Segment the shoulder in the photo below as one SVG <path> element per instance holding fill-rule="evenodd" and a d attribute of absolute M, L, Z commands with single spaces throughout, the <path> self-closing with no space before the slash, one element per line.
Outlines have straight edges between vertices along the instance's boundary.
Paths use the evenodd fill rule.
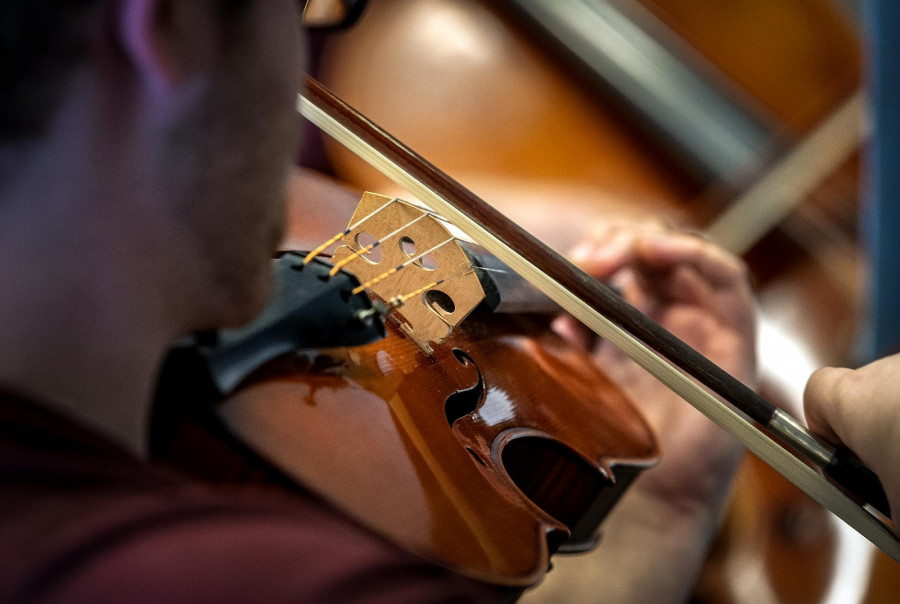
<path fill-rule="evenodd" d="M 450 572 L 400 550 L 311 497 L 273 495 L 272 502 L 240 493 L 208 493 L 191 485 L 177 490 L 174 485 L 150 495 L 105 498 L 92 512 L 81 511 L 74 515 L 69 529 L 84 536 L 55 552 L 52 579 L 41 583 L 41 595 L 51 601 L 206 602 L 272 602 L 381 602 L 496 601 L 496 589 Z"/>
<path fill-rule="evenodd" d="M 454 574 L 394 547 L 308 493 L 287 494 L 280 489 L 210 488 L 172 473 L 149 466 L 48 412 L 24 403 L 7 404 L 0 398 L 0 566 L 5 571 L 0 586 L 0 602 L 188 602 L 377 602 L 496 601 L 496 588 Z"/>

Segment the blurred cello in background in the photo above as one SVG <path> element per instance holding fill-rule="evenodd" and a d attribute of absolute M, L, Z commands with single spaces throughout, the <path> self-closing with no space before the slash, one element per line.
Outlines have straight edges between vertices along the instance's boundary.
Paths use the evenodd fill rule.
<path fill-rule="evenodd" d="M 697 230 L 712 226 L 719 242 L 744 254 L 758 282 L 763 310 L 763 376 L 766 395 L 790 407 L 798 402 L 797 386 L 778 383 L 766 370 L 765 358 L 801 364 L 792 372 L 805 378 L 816 365 L 845 363 L 850 355 L 860 298 L 859 257 L 855 240 L 859 146 L 866 133 L 860 115 L 860 33 L 847 8 L 822 0 L 744 0 L 728 3 L 706 0 L 584 1 L 374 0 L 357 27 L 325 41 L 317 64 L 322 82 L 483 197 L 543 235 L 548 243 L 562 249 L 573 243 L 574 227 L 612 212 L 656 218 Z M 760 462 L 748 458 L 726 526 L 696 593 L 698 601 L 776 600 L 816 603 L 826 597 L 837 556 L 835 527 L 826 512 Z M 749 205 L 785 194 L 785 189 L 811 193 L 796 210 L 785 203 L 777 221 L 768 207 L 758 225 L 736 233 L 718 216 L 750 190 Z M 326 143 L 327 161 L 337 176 L 362 188 L 390 191 L 394 185 L 339 146 Z M 791 162 L 794 146 L 805 138 L 817 157 L 810 177 L 809 160 Z M 764 184 L 790 167 L 788 177 L 766 190 Z M 828 166 L 819 160 L 828 151 Z"/>

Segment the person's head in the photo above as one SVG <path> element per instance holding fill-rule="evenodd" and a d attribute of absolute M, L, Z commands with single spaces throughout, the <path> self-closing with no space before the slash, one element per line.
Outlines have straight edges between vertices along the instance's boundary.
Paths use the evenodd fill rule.
<path fill-rule="evenodd" d="M 140 257 L 150 286 L 177 290 L 179 299 L 172 303 L 185 327 L 197 329 L 245 320 L 260 306 L 267 290 L 269 260 L 282 232 L 284 186 L 298 143 L 298 117 L 294 107 L 304 68 L 298 0 L 7 0 L 0 20 L 0 68 L 4 87 L 0 93 L 0 213 L 4 204 L 23 203 L 23 181 L 34 189 L 33 210 L 46 213 L 48 224 L 75 213 L 65 205 L 81 193 L 81 223 L 66 226 L 91 233 L 86 245 Z M 41 171 L 73 194 L 51 205 L 42 187 Z M 52 158 L 59 175 L 50 174 Z"/>

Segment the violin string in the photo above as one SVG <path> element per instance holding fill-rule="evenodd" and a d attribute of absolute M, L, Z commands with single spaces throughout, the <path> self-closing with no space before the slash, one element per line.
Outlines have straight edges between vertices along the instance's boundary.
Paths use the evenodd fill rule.
<path fill-rule="evenodd" d="M 307 254 L 303 261 L 303 265 L 308 265 L 312 260 L 326 249 L 344 237 L 389 206 L 398 201 L 400 199 L 395 197 L 384 204 L 369 214 L 365 216 L 355 223 L 350 225 L 343 231 L 337 234 L 315 249 Z"/>
<path fill-rule="evenodd" d="M 470 265 L 465 267 L 460 271 L 449 276 L 438 280 L 426 285 L 406 294 L 396 296 L 389 301 L 387 305 L 389 311 L 397 308 L 406 303 L 406 301 L 426 291 L 442 285 L 448 281 L 472 272 L 476 268 Z"/>
<path fill-rule="evenodd" d="M 352 253 L 347 257 L 335 264 L 329 273 L 329 277 L 332 277 L 338 273 L 340 269 L 356 259 L 368 253 L 380 245 L 385 241 L 395 236 L 419 221 L 429 216 L 428 212 L 423 214 L 406 224 L 401 226 L 380 239 Z"/>
<path fill-rule="evenodd" d="M 375 284 L 398 272 L 404 268 L 428 255 L 443 246 L 456 240 L 456 237 L 451 237 L 446 240 L 419 254 L 410 258 L 401 264 L 389 270 L 354 288 L 351 292 L 352 296 L 358 294 Z"/>

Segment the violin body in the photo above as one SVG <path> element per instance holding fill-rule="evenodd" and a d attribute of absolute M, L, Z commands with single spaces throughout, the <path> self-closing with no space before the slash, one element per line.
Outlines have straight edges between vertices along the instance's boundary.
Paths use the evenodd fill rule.
<path fill-rule="evenodd" d="M 387 339 L 363 346 L 290 354 L 267 364 L 249 378 L 236 393 L 218 406 L 217 413 L 235 436 L 275 467 L 277 472 L 311 490 L 354 519 L 407 550 L 468 575 L 497 584 L 524 586 L 537 582 L 548 568 L 550 554 L 564 544 L 573 549 L 594 546 L 597 525 L 637 473 L 655 462 L 658 453 L 651 430 L 623 393 L 594 365 L 589 355 L 552 333 L 543 321 L 524 317 L 488 315 L 477 311 L 429 356 L 399 328 L 400 321 L 389 318 Z M 195 410 L 157 430 L 158 456 L 201 477 L 214 480 L 257 479 L 263 474 L 247 470 L 254 456 L 243 456 L 216 427 Z M 217 446 L 197 446 L 203 440 L 218 440 Z"/>
<path fill-rule="evenodd" d="M 595 372 L 586 356 L 572 368 L 559 369 L 570 353 L 540 344 L 516 331 L 504 332 L 503 321 L 489 321 L 499 331 L 497 337 L 477 337 L 478 346 L 493 342 L 496 347 L 479 348 L 467 338 L 469 325 L 427 355 L 394 327 L 389 338 L 398 342 L 301 357 L 299 363 L 268 367 L 265 381 L 249 383 L 222 407 L 222 413 L 237 433 L 287 475 L 308 486 L 345 511 L 406 548 L 470 575 L 504 584 L 527 585 L 545 571 L 548 556 L 566 535 L 573 534 L 577 543 L 589 542 L 592 531 L 584 529 L 602 515 L 636 468 L 645 467 L 655 455 L 654 447 L 644 448 L 642 454 L 579 447 L 579 439 L 562 440 L 555 430 L 562 426 L 588 426 L 584 434 L 601 435 L 574 403 L 579 397 L 565 395 L 560 405 L 560 393 L 588 390 L 571 384 L 571 376 Z M 500 374 L 484 371 L 482 359 L 519 359 L 519 351 L 538 353 L 508 384 Z M 518 414 L 519 403 L 510 403 L 510 392 L 531 400 L 527 413 Z M 346 449 L 346 460 L 333 461 L 336 441 Z M 490 493 L 486 499 L 469 497 L 462 488 L 472 486 L 479 493 Z M 428 386 L 409 386 L 404 379 L 413 373 Z M 544 413 L 539 404 L 550 399 L 559 405 Z M 515 538 L 524 517 L 528 539 Z M 544 482 L 537 470 L 547 469 L 556 480 Z M 545 386 L 523 385 L 523 376 L 532 377 Z M 501 503 L 509 507 L 502 513 L 491 512 Z M 432 375 L 434 366 L 449 374 Z M 565 494 L 576 493 L 574 506 Z M 594 376 L 586 383 L 603 383 Z M 382 478 L 391 478 L 387 489 Z"/>

